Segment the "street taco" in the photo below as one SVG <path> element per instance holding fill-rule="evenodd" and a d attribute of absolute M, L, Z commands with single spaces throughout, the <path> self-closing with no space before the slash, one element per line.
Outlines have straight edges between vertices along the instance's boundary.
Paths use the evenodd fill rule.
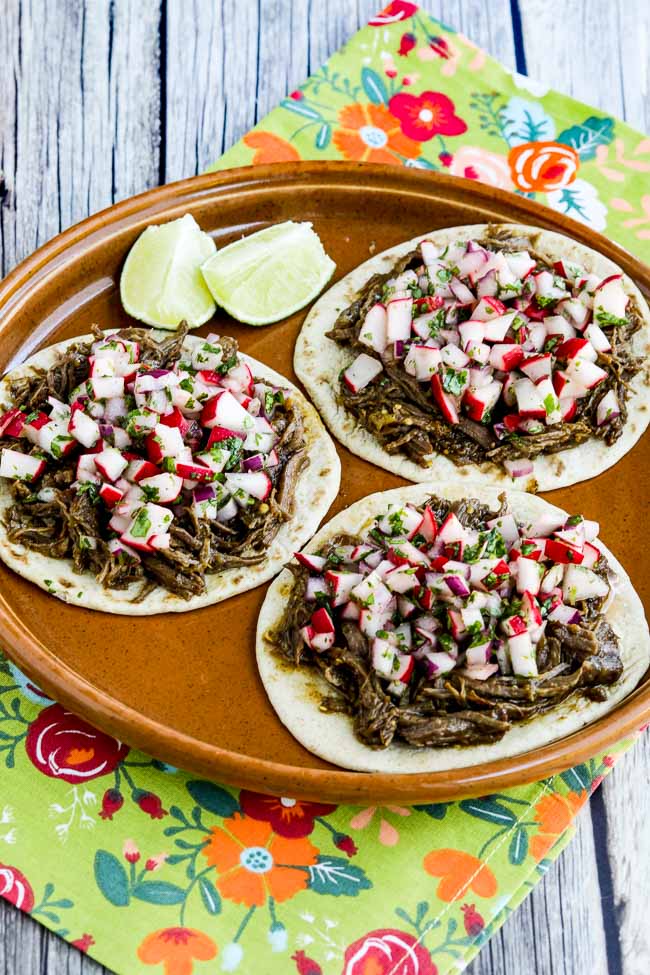
<path fill-rule="evenodd" d="M 462 767 L 521 753 L 567 736 L 609 711 L 637 685 L 650 663 L 650 639 L 642 605 L 621 565 L 598 538 L 598 523 L 567 514 L 535 495 L 471 483 L 449 486 L 423 484 L 371 495 L 335 516 L 270 586 L 258 620 L 257 665 L 269 699 L 286 728 L 309 750 L 334 764 L 361 771 L 424 772 Z"/>
<path fill-rule="evenodd" d="M 650 343 L 650 310 L 638 288 L 610 259 L 562 235 L 533 227 L 501 224 L 449 228 L 410 240 L 371 258 L 336 284 L 313 306 L 295 345 L 295 369 L 333 434 L 356 454 L 412 481 L 441 480 L 467 475 L 484 483 L 511 485 L 523 490 L 550 490 L 593 477 L 614 464 L 635 445 L 650 421 L 648 370 Z"/>
<path fill-rule="evenodd" d="M 16 572 L 69 603 L 96 610 L 133 615 L 185 611 L 209 605 L 259 585 L 275 575 L 293 551 L 313 534 L 339 489 L 340 467 L 335 448 L 312 406 L 294 386 L 270 368 L 239 352 L 233 338 L 188 336 L 184 327 L 174 335 L 133 328 L 109 334 L 99 331 L 46 348 L 9 373 L 0 385 L 0 558 Z"/>

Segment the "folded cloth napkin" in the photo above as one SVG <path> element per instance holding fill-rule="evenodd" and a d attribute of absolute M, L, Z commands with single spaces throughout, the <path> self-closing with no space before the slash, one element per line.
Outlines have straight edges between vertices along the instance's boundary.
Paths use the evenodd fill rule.
<path fill-rule="evenodd" d="M 5 804 L 0 813 L 0 895 L 121 975 L 187 975 L 221 971 L 260 975 L 441 975 L 462 970 L 533 887 L 570 839 L 575 815 L 630 742 L 554 778 L 485 798 L 413 807 L 357 808 L 266 796 L 202 781 L 132 750 L 49 701 L 14 665 L 0 656 L 0 782 Z M 304 158 L 342 158 L 411 165 L 478 179 L 530 196 L 586 222 L 639 253 L 650 237 L 650 196 L 641 197 L 639 174 L 650 171 L 650 141 L 621 123 L 505 70 L 463 37 L 420 13 L 414 3 L 396 0 L 218 162 L 218 167 Z"/>

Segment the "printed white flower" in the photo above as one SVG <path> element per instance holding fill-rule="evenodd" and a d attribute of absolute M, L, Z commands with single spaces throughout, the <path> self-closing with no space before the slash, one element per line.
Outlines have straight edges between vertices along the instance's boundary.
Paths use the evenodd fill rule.
<path fill-rule="evenodd" d="M 282 952 L 287 949 L 288 937 L 286 928 L 280 923 L 276 921 L 267 934 L 268 941 L 271 947 L 272 952 Z"/>
<path fill-rule="evenodd" d="M 0 815 L 0 824 L 3 825 L 8 824 L 14 821 L 14 813 L 12 807 L 7 805 L 2 809 L 2 813 Z"/>
<path fill-rule="evenodd" d="M 0 836 L 0 838 L 6 843 L 10 845 L 15 844 L 16 840 L 16 829 L 12 828 L 6 833 Z"/>
<path fill-rule="evenodd" d="M 306 947 L 314 942 L 314 938 L 312 936 L 305 933 L 301 933 L 296 936 L 296 942 L 299 947 Z"/>
<path fill-rule="evenodd" d="M 97 805 L 97 798 L 95 793 L 90 790 L 85 790 L 83 796 L 83 801 L 84 805 Z"/>
<path fill-rule="evenodd" d="M 238 968 L 244 954 L 242 947 L 238 943 L 233 942 L 226 945 L 223 950 L 221 958 L 221 970 L 227 972 L 233 972 Z"/>
<path fill-rule="evenodd" d="M 302 920 L 308 923 L 313 923 L 316 917 L 312 914 L 307 912 L 305 912 L 299 915 Z"/>
<path fill-rule="evenodd" d="M 538 80 L 514 71 L 512 75 L 515 85 L 519 88 L 527 91 L 531 94 L 537 97 L 542 97 L 550 91 L 550 87 Z"/>
<path fill-rule="evenodd" d="M 547 201 L 549 206 L 599 231 L 605 230 L 607 223 L 607 207 L 599 198 L 597 188 L 583 179 L 576 179 L 569 186 L 547 193 Z"/>

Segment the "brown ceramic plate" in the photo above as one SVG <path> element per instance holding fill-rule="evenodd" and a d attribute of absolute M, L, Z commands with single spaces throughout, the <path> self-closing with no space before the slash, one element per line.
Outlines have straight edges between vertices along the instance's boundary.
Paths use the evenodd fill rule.
<path fill-rule="evenodd" d="M 589 757 L 638 728 L 650 714 L 650 679 L 604 719 L 569 737 L 521 756 L 456 771 L 418 776 L 345 772 L 312 756 L 291 737 L 272 711 L 256 672 L 254 649 L 255 625 L 266 586 L 214 606 L 187 613 L 144 618 L 115 616 L 67 606 L 0 565 L 0 639 L 14 660 L 55 698 L 99 727 L 156 756 L 195 773 L 276 794 L 362 803 L 437 801 L 494 791 L 552 774 Z M 131 323 L 119 304 L 118 277 L 128 249 L 145 226 L 190 212 L 220 246 L 270 223 L 288 219 L 311 220 L 342 275 L 367 258 L 371 241 L 377 251 L 434 228 L 494 220 L 530 223 L 563 232 L 611 257 L 649 294 L 650 271 L 623 250 L 587 228 L 535 203 L 473 182 L 404 169 L 342 163 L 309 163 L 242 169 L 199 177 L 148 192 L 88 219 L 50 242 L 16 268 L 0 285 L 0 374 L 40 347 L 88 331 L 91 321 L 115 328 Z M 646 478 L 650 471 L 650 440 L 647 435 L 617 466 L 601 476 L 552 495 L 553 502 L 601 521 L 602 537 L 626 567 L 638 592 L 647 603 L 650 593 L 646 532 L 649 516 Z M 291 378 L 293 345 L 305 313 L 264 329 L 240 326 L 220 312 L 202 332 L 212 329 L 235 335 L 244 350 Z M 371 492 L 400 486 L 404 482 L 339 448 L 344 469 L 340 495 L 330 514 Z"/>

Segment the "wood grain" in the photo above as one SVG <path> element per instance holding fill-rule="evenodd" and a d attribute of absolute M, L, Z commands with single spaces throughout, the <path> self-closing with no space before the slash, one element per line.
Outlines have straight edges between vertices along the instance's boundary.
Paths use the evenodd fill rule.
<path fill-rule="evenodd" d="M 4 0 L 0 23 L 0 261 L 3 274 L 46 239 L 86 215 L 147 187 L 202 171 L 355 32 L 381 4 L 376 0 L 191 0 Z M 548 875 L 470 967 L 471 975 L 570 975 L 646 975 L 650 967 L 650 931 L 646 920 L 650 838 L 647 821 L 650 780 L 650 744 L 646 738 L 605 781 L 600 797 L 579 816 L 577 837 Z M 649 81 L 650 7 L 644 0 L 577 0 L 559 7 L 544 0 L 520 0 L 523 50 L 530 75 L 648 131 L 650 127 Z M 106 971 L 0 900 L 0 975 L 98 975 Z M 509 0 L 423 0 L 424 9 L 457 28 L 513 69 L 516 55 Z"/>

